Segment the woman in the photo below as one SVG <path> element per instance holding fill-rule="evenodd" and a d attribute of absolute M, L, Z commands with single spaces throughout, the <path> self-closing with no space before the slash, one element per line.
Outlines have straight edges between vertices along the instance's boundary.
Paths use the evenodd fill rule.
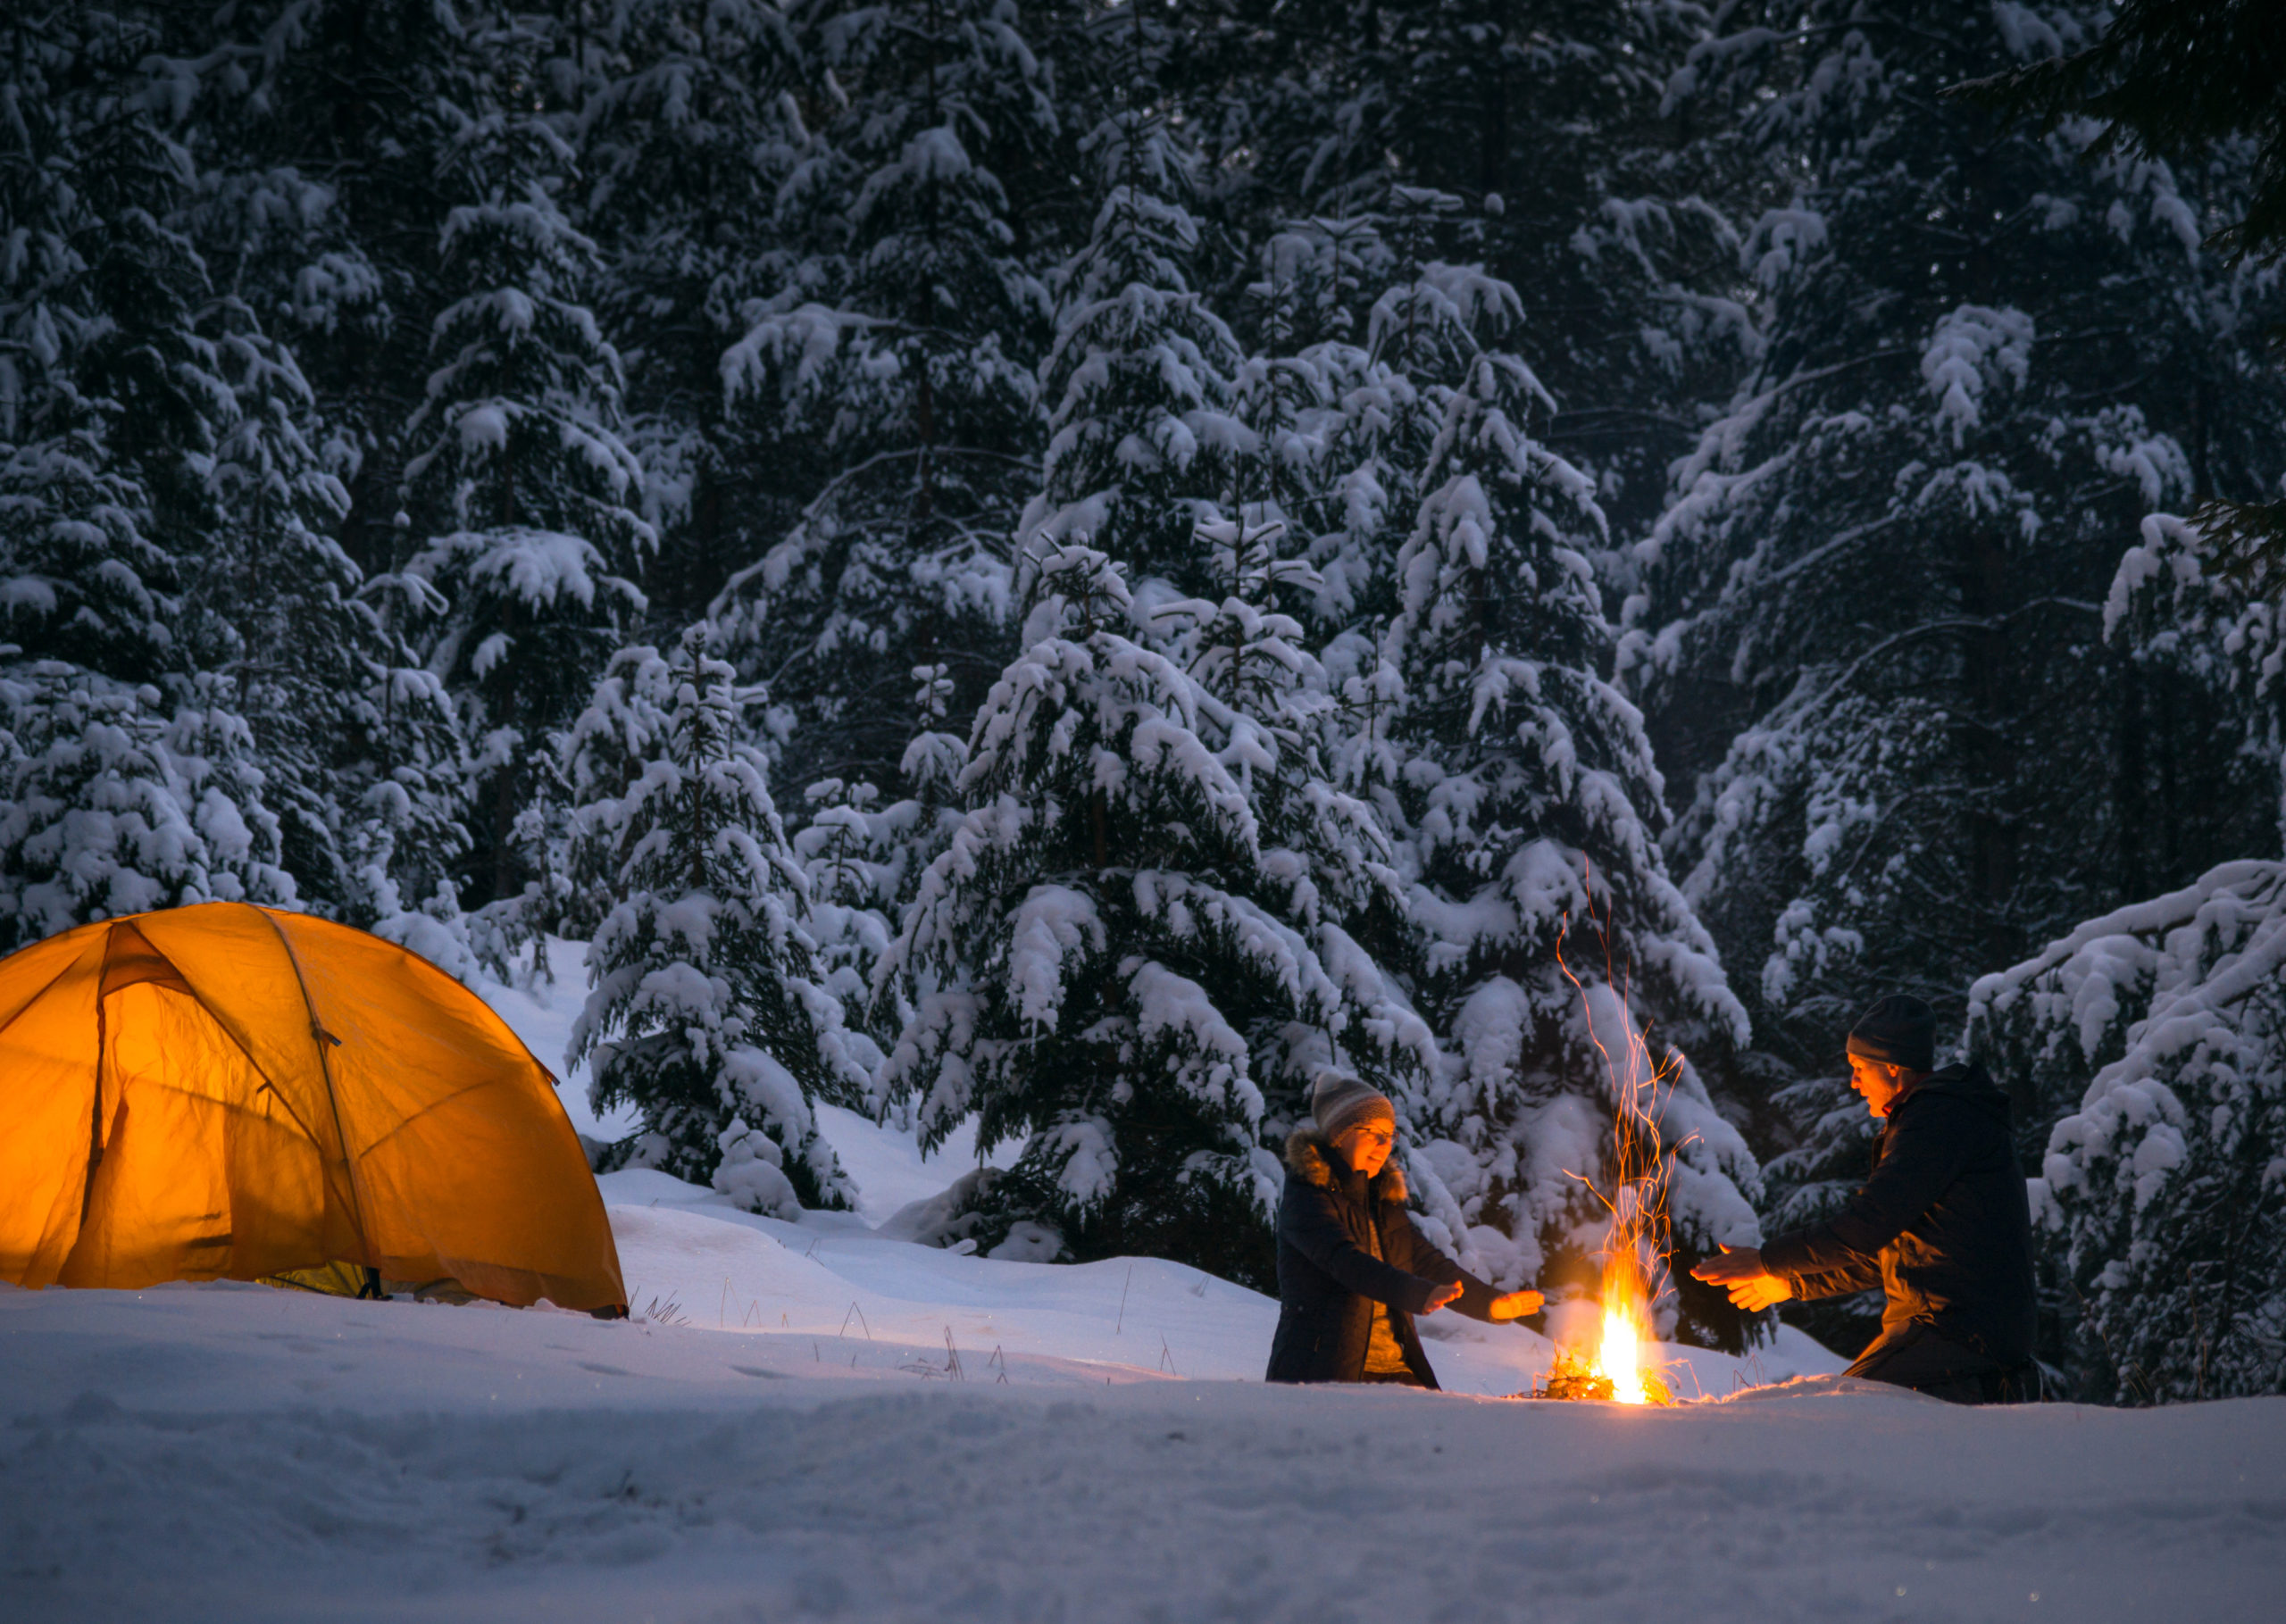
<path fill-rule="evenodd" d="M 1277 1267 L 1281 1311 L 1265 1379 L 1272 1381 L 1397 1383 L 1433 1389 L 1439 1386 L 1414 1328 L 1413 1318 L 1451 1303 L 1473 1319 L 1494 1322 L 1510 1321 L 1540 1308 L 1542 1295 L 1529 1289 L 1501 1295 L 1448 1260 L 1418 1232 L 1406 1209 L 1407 1190 L 1401 1170 L 1389 1163 L 1395 1139 L 1395 1114 L 1391 1101 L 1353 1077 L 1322 1073 L 1311 1094 L 1314 1125 L 1296 1131 L 1287 1143 L 1288 1176 L 1281 1204 Z"/>

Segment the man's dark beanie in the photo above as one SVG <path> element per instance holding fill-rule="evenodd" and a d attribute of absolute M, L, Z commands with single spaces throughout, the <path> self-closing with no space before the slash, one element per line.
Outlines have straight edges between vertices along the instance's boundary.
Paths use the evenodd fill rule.
<path fill-rule="evenodd" d="M 1921 1072 L 1934 1071 L 1935 1012 L 1928 1004 L 1908 995 L 1894 994 L 1883 996 L 1865 1012 L 1847 1037 L 1848 1053 Z"/>

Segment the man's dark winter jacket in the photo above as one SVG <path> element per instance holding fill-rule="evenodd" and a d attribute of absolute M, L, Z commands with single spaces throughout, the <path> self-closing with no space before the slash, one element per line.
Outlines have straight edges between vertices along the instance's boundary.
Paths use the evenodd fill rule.
<path fill-rule="evenodd" d="M 1781 1236 L 1760 1249 L 1765 1269 L 1789 1280 L 1798 1296 L 1810 1300 L 1881 1286 L 1885 1293 L 1884 1337 L 1917 1321 L 1944 1339 L 2010 1368 L 2030 1359 L 2036 1327 L 2028 1199 L 2011 1142 L 2009 1100 L 1973 1062 L 1935 1071 L 1895 1102 L 1875 1145 L 1873 1174 L 1839 1213 L 1822 1223 Z"/>
<path fill-rule="evenodd" d="M 1406 1183 L 1393 1161 L 1368 1186 L 1322 1135 L 1308 1128 L 1291 1135 L 1285 1148 L 1288 1170 L 1279 1215 L 1277 1265 L 1281 1310 L 1265 1380 L 1298 1383 L 1362 1380 L 1375 1301 L 1388 1306 L 1390 1327 L 1411 1371 L 1428 1388 L 1438 1385 L 1413 1322 L 1434 1286 L 1458 1281 L 1464 1293 L 1451 1306 L 1476 1319 L 1489 1320 L 1495 1289 L 1461 1270 L 1417 1231 L 1406 1209 Z M 1378 1237 L 1380 1259 L 1373 1257 L 1370 1224 Z"/>

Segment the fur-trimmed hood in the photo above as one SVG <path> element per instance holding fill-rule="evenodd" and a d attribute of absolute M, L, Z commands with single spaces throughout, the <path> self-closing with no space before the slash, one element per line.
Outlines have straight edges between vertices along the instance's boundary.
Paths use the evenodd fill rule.
<path fill-rule="evenodd" d="M 1294 1131 L 1286 1141 L 1284 1159 L 1290 1171 L 1318 1187 L 1331 1187 L 1335 1180 L 1334 1152 L 1331 1142 L 1315 1127 L 1306 1127 Z M 1371 1183 L 1371 1193 L 1376 1200 L 1403 1204 L 1408 1198 L 1409 1189 L 1394 1154 Z"/>

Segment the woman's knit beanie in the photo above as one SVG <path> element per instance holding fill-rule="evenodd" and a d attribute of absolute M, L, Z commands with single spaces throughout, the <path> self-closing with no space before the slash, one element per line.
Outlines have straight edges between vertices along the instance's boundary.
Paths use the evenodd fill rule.
<path fill-rule="evenodd" d="M 1342 1072 L 1330 1070 L 1320 1073 L 1312 1091 L 1310 1108 L 1320 1132 L 1329 1139 L 1337 1138 L 1346 1128 L 1375 1118 L 1395 1124 L 1395 1112 L 1391 1101 L 1355 1077 Z"/>

